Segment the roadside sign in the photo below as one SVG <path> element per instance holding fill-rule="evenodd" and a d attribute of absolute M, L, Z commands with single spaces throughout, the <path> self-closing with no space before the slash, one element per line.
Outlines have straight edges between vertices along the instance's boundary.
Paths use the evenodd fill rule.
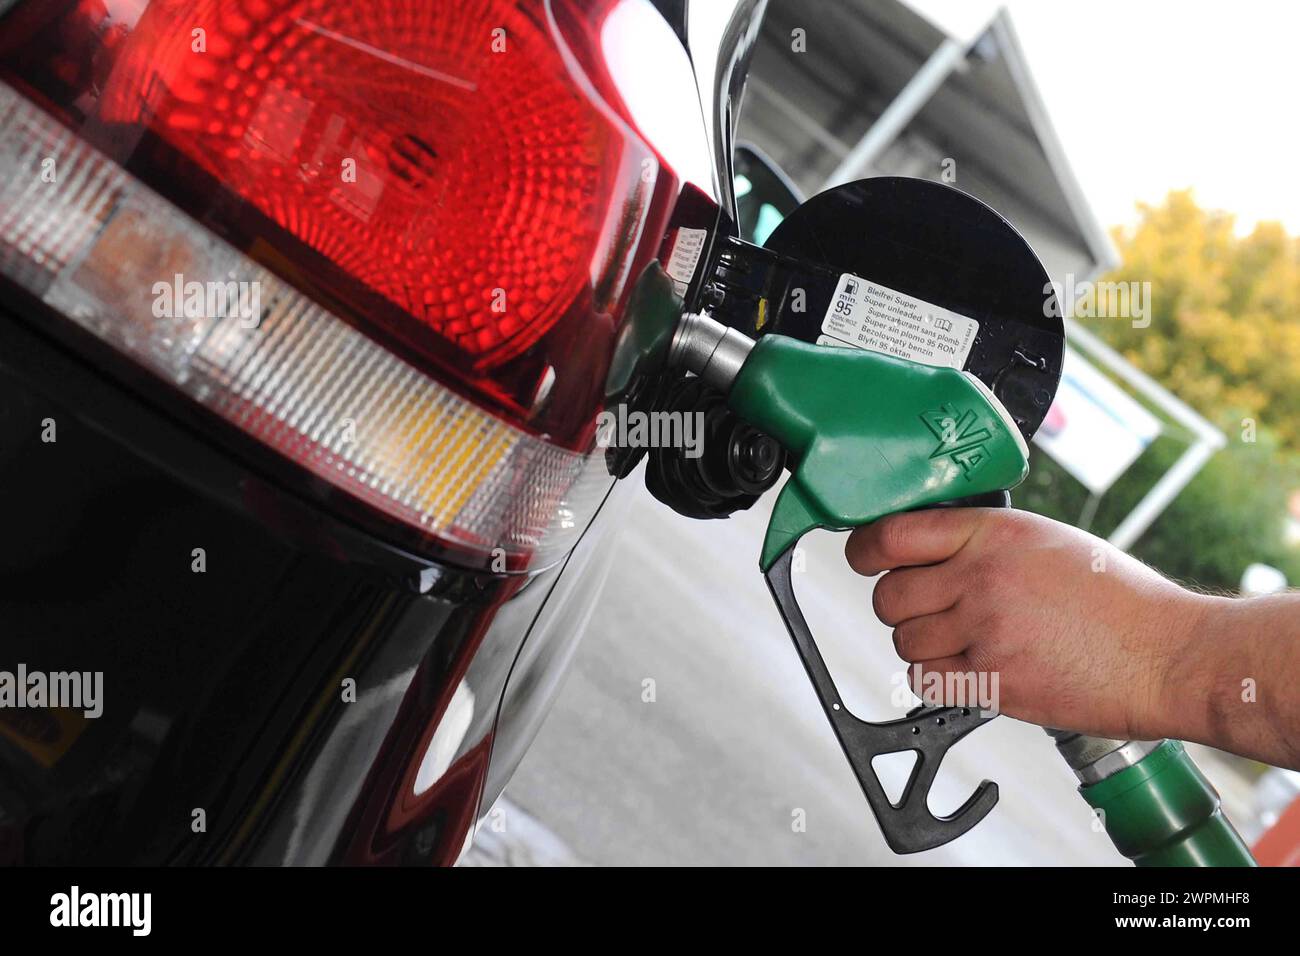
<path fill-rule="evenodd" d="M 1051 408 L 1033 441 L 1095 495 L 1103 494 L 1139 456 L 1161 431 L 1160 421 L 1078 353 L 1066 347 L 1061 381 Z"/>

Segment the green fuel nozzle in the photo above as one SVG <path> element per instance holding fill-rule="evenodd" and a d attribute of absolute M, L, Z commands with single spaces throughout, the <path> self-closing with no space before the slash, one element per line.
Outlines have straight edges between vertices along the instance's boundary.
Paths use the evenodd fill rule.
<path fill-rule="evenodd" d="M 1028 474 L 1027 446 L 1013 420 L 987 386 L 972 374 L 953 369 L 929 366 L 861 349 L 818 346 L 772 334 L 756 342 L 704 316 L 686 316 L 674 340 L 672 361 L 691 370 L 728 395 L 728 403 L 739 416 L 777 440 L 789 452 L 792 474 L 777 500 L 759 559 L 764 573 L 807 532 L 815 528 L 849 529 L 897 512 L 1010 489 Z"/>
<path fill-rule="evenodd" d="M 670 364 L 695 372 L 705 383 L 727 394 L 728 404 L 740 417 L 777 440 L 787 453 L 792 473 L 776 503 L 763 544 L 760 565 L 809 677 L 890 848 L 902 854 L 938 847 L 967 831 L 988 813 L 999 799 L 996 784 L 985 780 L 963 806 L 947 817 L 936 817 L 927 806 L 929 791 L 946 750 L 994 715 L 969 707 L 918 707 L 902 719 L 878 723 L 861 720 L 845 707 L 794 596 L 792 573 L 793 546 L 812 528 L 848 529 L 896 512 L 1003 492 L 1019 483 L 1027 473 L 1027 446 L 1014 421 L 986 385 L 966 372 L 920 364 L 871 351 L 813 345 L 780 335 L 768 335 L 756 342 L 707 316 L 686 315 L 671 342 Z M 913 750 L 917 762 L 899 800 L 891 802 L 871 763 L 877 755 Z"/>

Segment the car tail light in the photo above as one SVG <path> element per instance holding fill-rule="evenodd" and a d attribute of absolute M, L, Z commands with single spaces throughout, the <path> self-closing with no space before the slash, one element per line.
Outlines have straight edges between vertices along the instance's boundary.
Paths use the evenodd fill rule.
<path fill-rule="evenodd" d="M 570 544 L 610 481 L 590 449 L 617 316 L 632 277 L 656 252 L 673 175 L 588 83 L 555 26 L 553 9 L 571 0 L 418 0 L 345 4 L 323 0 L 83 0 L 17 6 L 0 28 L 0 274 L 293 462 L 477 564 L 502 553 L 513 566 L 552 558 Z"/>

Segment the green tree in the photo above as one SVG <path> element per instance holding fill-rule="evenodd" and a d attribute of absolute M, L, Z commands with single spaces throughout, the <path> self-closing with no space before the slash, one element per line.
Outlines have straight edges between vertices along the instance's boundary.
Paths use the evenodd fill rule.
<path fill-rule="evenodd" d="M 1136 329 L 1127 318 L 1082 320 L 1137 365 L 1213 421 L 1232 408 L 1278 434 L 1286 447 L 1300 452 L 1300 239 L 1289 237 L 1278 223 L 1261 223 L 1246 237 L 1235 236 L 1232 216 L 1199 208 L 1189 191 L 1172 192 L 1160 206 L 1139 205 L 1140 217 L 1135 227 L 1113 233 L 1124 263 L 1105 279 L 1150 284 L 1150 327 Z"/>
<path fill-rule="evenodd" d="M 1300 556 L 1283 541 L 1287 495 L 1300 485 L 1300 242 L 1276 224 L 1261 224 L 1247 236 L 1236 236 L 1232 216 L 1199 208 L 1189 191 L 1172 192 L 1161 205 L 1142 205 L 1136 226 L 1113 233 L 1124 263 L 1104 280 L 1150 283 L 1150 326 L 1135 327 L 1130 319 L 1104 318 L 1081 320 L 1134 363 L 1222 428 L 1229 444 L 1215 456 L 1134 546 L 1134 554 L 1178 579 L 1208 588 L 1235 588 L 1246 565 L 1257 560 L 1280 567 L 1294 584 L 1300 584 Z M 1092 531 L 1108 534 L 1187 446 L 1176 426 L 1159 438 L 1105 496 L 1092 522 Z M 1088 493 L 1045 456 L 1036 453 L 1033 472 L 1017 499 L 1021 505 L 1069 522 L 1079 521 Z"/>

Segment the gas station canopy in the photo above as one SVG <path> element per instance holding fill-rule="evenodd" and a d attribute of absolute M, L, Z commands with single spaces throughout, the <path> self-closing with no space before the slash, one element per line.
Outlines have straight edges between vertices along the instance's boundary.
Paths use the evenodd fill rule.
<path fill-rule="evenodd" d="M 1092 279 L 1118 264 L 1115 249 L 1093 214 L 1068 163 L 1032 77 L 1008 15 L 1000 10 L 970 38 L 949 34 L 908 4 L 891 0 L 851 0 L 813 5 L 772 0 L 760 39 L 740 121 L 739 139 L 755 143 L 778 163 L 809 196 L 837 182 L 874 175 L 903 175 L 944 181 L 978 197 L 1004 214 L 1029 239 L 1055 281 Z"/>

